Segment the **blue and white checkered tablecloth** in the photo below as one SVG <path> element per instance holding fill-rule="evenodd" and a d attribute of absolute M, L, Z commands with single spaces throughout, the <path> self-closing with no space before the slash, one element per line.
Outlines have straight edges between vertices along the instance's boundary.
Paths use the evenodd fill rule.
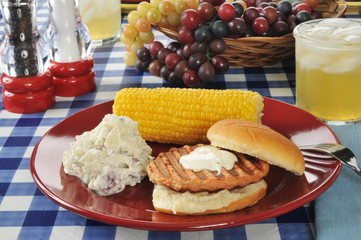
<path fill-rule="evenodd" d="M 55 106 L 43 112 L 32 114 L 14 114 L 3 109 L 2 101 L 0 97 L 0 239 L 135 239 L 184 239 L 197 240 L 205 239 L 209 240 L 214 239 L 267 239 L 271 240 L 282 239 L 314 239 L 314 231 L 313 226 L 314 220 L 312 203 L 280 216 L 263 221 L 248 225 L 218 230 L 194 232 L 167 232 L 139 230 L 110 225 L 85 218 L 58 206 L 38 189 L 31 176 L 29 169 L 29 165 L 31 154 L 36 144 L 49 129 L 65 118 L 85 108 L 113 99 L 118 90 L 125 87 L 157 87 L 170 85 L 161 79 L 125 66 L 123 59 L 126 50 L 122 43 L 118 42 L 110 46 L 92 48 L 92 54 L 95 60 L 95 66 L 97 87 L 96 91 L 77 97 L 57 97 Z M 208 86 L 209 88 L 230 89 L 247 89 L 256 91 L 263 95 L 289 103 L 294 104 L 295 71 L 294 58 L 271 66 L 252 68 L 232 68 L 224 75 L 218 75 Z M 38 5 L 37 21 L 41 34 L 45 30 L 48 14 L 47 1 L 41 0 Z M 166 43 L 171 40 L 159 33 L 155 33 L 156 39 Z M 3 35 L 3 23 L 1 20 L 0 31 Z M 123 26 L 127 20 L 123 18 Z"/>

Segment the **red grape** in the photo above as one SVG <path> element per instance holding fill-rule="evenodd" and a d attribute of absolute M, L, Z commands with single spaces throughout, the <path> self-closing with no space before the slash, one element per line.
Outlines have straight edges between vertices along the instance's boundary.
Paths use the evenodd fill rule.
<path fill-rule="evenodd" d="M 167 55 L 171 53 L 171 50 L 167 48 L 164 48 L 160 49 L 157 55 L 157 59 L 163 64 L 165 64 L 165 60 L 167 56 Z"/>
<path fill-rule="evenodd" d="M 296 25 L 296 19 L 295 15 L 292 15 L 288 16 L 288 17 L 286 22 L 291 32 L 292 31 L 294 31 L 292 30 L 296 27 L 297 23 Z"/>
<path fill-rule="evenodd" d="M 210 62 L 204 62 L 200 67 L 198 71 L 198 75 L 200 79 L 202 82 L 206 82 L 210 81 L 214 78 L 215 74 L 215 70 L 213 66 Z"/>
<path fill-rule="evenodd" d="M 295 8 L 295 14 L 299 13 L 301 11 L 306 11 L 310 13 L 310 15 L 312 10 L 311 8 L 308 4 L 304 3 L 302 3 L 298 4 Z"/>
<path fill-rule="evenodd" d="M 312 19 L 317 19 L 322 18 L 322 12 L 318 10 L 312 10 L 311 15 Z"/>
<path fill-rule="evenodd" d="M 164 48 L 164 45 L 160 42 L 158 41 L 154 41 L 150 43 L 149 46 L 149 50 L 151 54 L 154 58 L 158 56 L 157 55 L 160 49 Z"/>
<path fill-rule="evenodd" d="M 167 55 L 165 59 L 165 63 L 166 65 L 170 70 L 174 70 L 177 64 L 182 60 L 181 56 L 177 55 L 179 54 L 173 53 L 171 53 Z"/>
<path fill-rule="evenodd" d="M 152 75 L 156 76 L 160 76 L 160 69 L 161 69 L 163 65 L 161 64 L 159 60 L 155 60 L 151 62 L 149 66 L 149 71 Z"/>
<path fill-rule="evenodd" d="M 181 56 L 182 59 L 185 59 L 183 52 L 183 47 L 181 47 L 177 49 L 176 52 L 179 56 Z"/>
<path fill-rule="evenodd" d="M 229 68 L 229 64 L 227 60 L 224 57 L 220 56 L 214 56 L 211 60 L 212 65 L 214 66 L 216 74 L 217 73 L 223 73 L 227 72 Z"/>
<path fill-rule="evenodd" d="M 227 37 L 228 36 L 232 38 L 237 38 L 246 36 L 245 35 L 245 31 L 247 28 L 247 26 L 243 20 L 239 18 L 235 18 L 233 19 L 227 23 L 228 33 Z"/>
<path fill-rule="evenodd" d="M 207 51 L 208 44 L 207 43 L 199 42 L 193 42 L 191 45 L 190 50 L 191 48 L 191 52 L 189 56 L 194 53 L 197 52 L 204 53 L 204 55 Z"/>
<path fill-rule="evenodd" d="M 184 84 L 185 84 L 189 87 L 193 87 L 197 85 L 200 80 L 199 75 L 198 77 L 197 71 L 191 69 L 189 70 L 188 70 L 184 73 L 183 78 Z"/>
<path fill-rule="evenodd" d="M 207 61 L 207 56 L 205 54 L 201 53 L 193 53 L 188 60 L 189 67 L 195 70 L 198 70 L 201 65 Z"/>
<path fill-rule="evenodd" d="M 206 21 L 210 21 L 216 13 L 216 11 L 214 7 L 211 3 L 205 2 L 198 4 L 197 12 L 201 18 L 202 19 Z"/>
<path fill-rule="evenodd" d="M 257 6 L 257 8 L 261 8 L 262 9 L 266 7 L 270 6 L 269 3 L 263 2 Z"/>
<path fill-rule="evenodd" d="M 193 32 L 194 31 L 190 30 L 184 26 L 179 30 L 178 35 L 178 40 L 181 42 L 186 43 L 190 43 L 194 42 L 195 39 L 194 38 Z"/>
<path fill-rule="evenodd" d="M 143 61 L 138 59 L 135 64 L 135 68 L 139 71 L 143 72 L 147 71 L 149 64 L 149 62 L 147 61 Z"/>
<path fill-rule="evenodd" d="M 182 47 L 181 43 L 180 43 L 176 41 L 173 41 L 167 45 L 167 48 L 171 50 L 172 52 L 176 52 L 177 49 L 181 47 Z"/>
<path fill-rule="evenodd" d="M 183 55 L 185 59 L 189 59 L 189 58 L 192 54 L 193 53 L 191 48 L 192 44 L 193 43 L 188 43 L 184 45 L 183 50 Z"/>
<path fill-rule="evenodd" d="M 145 47 L 141 47 L 137 49 L 136 54 L 137 58 L 142 61 L 150 62 L 151 60 L 151 54 L 149 50 L 147 50 L 149 49 Z"/>
<path fill-rule="evenodd" d="M 268 21 L 269 25 L 270 24 L 274 23 L 277 19 L 278 15 L 276 9 L 270 6 L 266 7 L 262 10 L 262 12 Z"/>
<path fill-rule="evenodd" d="M 221 38 L 216 38 L 214 39 L 210 42 L 209 49 L 211 53 L 216 54 L 220 54 L 224 52 L 226 48 L 226 45 L 223 39 Z"/>
<path fill-rule="evenodd" d="M 257 35 L 261 35 L 267 32 L 269 25 L 267 20 L 263 17 L 257 17 L 252 23 L 252 29 Z"/>
<path fill-rule="evenodd" d="M 160 70 L 160 75 L 164 80 L 168 81 L 169 76 L 172 71 L 166 66 L 164 64 Z"/>
<path fill-rule="evenodd" d="M 254 6 L 252 7 L 256 6 L 256 0 L 244 0 L 245 4 L 246 2 L 247 7 L 251 7 Z"/>
<path fill-rule="evenodd" d="M 183 80 L 183 79 L 178 77 L 175 73 L 174 71 L 170 73 L 168 77 L 168 81 L 173 85 L 177 87 L 180 87 L 184 85 Z"/>
<path fill-rule="evenodd" d="M 260 4 L 264 3 L 268 3 L 272 1 L 273 0 L 256 0 L 255 5 L 257 8 Z"/>
<path fill-rule="evenodd" d="M 286 22 L 287 18 L 284 13 L 283 13 L 279 11 L 277 11 L 277 19 L 278 21 L 282 21 Z"/>
<path fill-rule="evenodd" d="M 230 3 L 226 2 L 227 3 L 224 3 L 219 7 L 218 14 L 221 19 L 227 22 L 235 17 L 236 13 L 236 10 L 234 6 Z"/>
<path fill-rule="evenodd" d="M 320 1 L 321 0 L 302 0 L 302 3 L 306 3 L 307 4 L 313 9 L 314 9 L 319 5 Z"/>
<path fill-rule="evenodd" d="M 195 30 L 193 29 L 197 28 L 200 23 L 200 17 L 198 13 L 193 9 L 188 9 L 184 11 L 181 16 L 181 24 L 185 27 L 190 30 Z"/>
<path fill-rule="evenodd" d="M 185 72 L 190 69 L 188 63 L 188 61 L 184 60 L 183 60 L 179 62 L 176 66 L 174 71 L 177 76 L 182 79 Z"/>
<path fill-rule="evenodd" d="M 225 0 L 213 0 L 211 1 L 214 6 L 219 6 L 225 2 Z"/>
<path fill-rule="evenodd" d="M 258 10 L 254 7 L 250 7 L 246 9 L 243 16 L 244 16 L 244 19 L 245 23 L 249 24 L 252 23 L 253 20 L 260 16 L 260 14 Z"/>
<path fill-rule="evenodd" d="M 289 28 L 286 22 L 280 21 L 276 21 L 276 22 L 272 24 L 272 28 L 273 30 L 274 36 L 281 36 L 286 34 L 289 33 Z"/>

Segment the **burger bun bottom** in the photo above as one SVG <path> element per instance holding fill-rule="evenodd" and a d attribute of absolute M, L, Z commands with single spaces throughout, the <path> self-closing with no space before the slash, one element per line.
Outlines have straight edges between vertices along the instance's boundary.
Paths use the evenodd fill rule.
<path fill-rule="evenodd" d="M 155 209 L 160 212 L 177 215 L 200 215 L 220 213 L 228 213 L 248 207 L 252 206 L 258 202 L 262 198 L 266 195 L 267 187 L 266 181 L 262 180 L 259 182 L 250 184 L 242 188 L 237 188 L 230 190 L 221 190 L 217 192 L 200 192 L 194 193 L 188 192 L 177 192 L 165 186 L 155 185 L 153 192 L 153 204 Z"/>

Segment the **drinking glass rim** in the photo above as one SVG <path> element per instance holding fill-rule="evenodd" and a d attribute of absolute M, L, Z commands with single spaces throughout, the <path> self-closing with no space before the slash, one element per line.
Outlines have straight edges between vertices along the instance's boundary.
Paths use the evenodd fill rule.
<path fill-rule="evenodd" d="M 328 20 L 332 19 L 332 21 L 346 20 L 348 21 L 357 22 L 361 24 L 361 19 L 351 18 L 322 18 L 320 19 L 315 19 L 304 22 L 299 24 L 295 27 L 293 31 L 293 35 L 295 38 L 295 39 L 299 38 L 305 40 L 314 42 L 319 43 L 326 43 L 326 42 L 330 43 L 329 40 L 320 39 L 308 36 L 309 35 L 301 34 L 299 29 L 306 25 L 309 25 L 323 21 L 330 21 Z M 338 43 L 342 43 L 342 46 L 352 47 L 361 48 L 361 43 L 343 42 L 336 42 Z"/>

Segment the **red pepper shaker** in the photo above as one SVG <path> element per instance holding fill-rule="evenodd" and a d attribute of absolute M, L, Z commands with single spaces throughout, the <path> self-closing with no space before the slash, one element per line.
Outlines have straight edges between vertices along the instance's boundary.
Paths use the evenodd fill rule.
<path fill-rule="evenodd" d="M 25 0 L 1 0 L 1 9 L 5 24 L 4 34 L 0 48 L 1 66 L 4 72 L 1 77 L 1 84 L 3 87 L 2 95 L 4 108 L 10 112 L 19 113 L 33 113 L 43 111 L 54 105 L 55 101 L 54 88 L 52 84 L 52 73 L 46 69 L 49 61 L 47 44 L 39 33 L 37 26 L 35 12 L 36 14 L 36 5 L 37 1 Z"/>
<path fill-rule="evenodd" d="M 49 10 L 49 22 L 45 33 L 45 37 L 50 47 L 51 58 L 49 68 L 54 76 L 53 80 L 56 96 L 69 97 L 81 95 L 94 91 L 96 87 L 95 72 L 93 69 L 94 61 L 90 54 L 90 47 L 91 39 L 89 30 L 82 21 L 76 5 L 75 0 L 48 0 Z"/>

